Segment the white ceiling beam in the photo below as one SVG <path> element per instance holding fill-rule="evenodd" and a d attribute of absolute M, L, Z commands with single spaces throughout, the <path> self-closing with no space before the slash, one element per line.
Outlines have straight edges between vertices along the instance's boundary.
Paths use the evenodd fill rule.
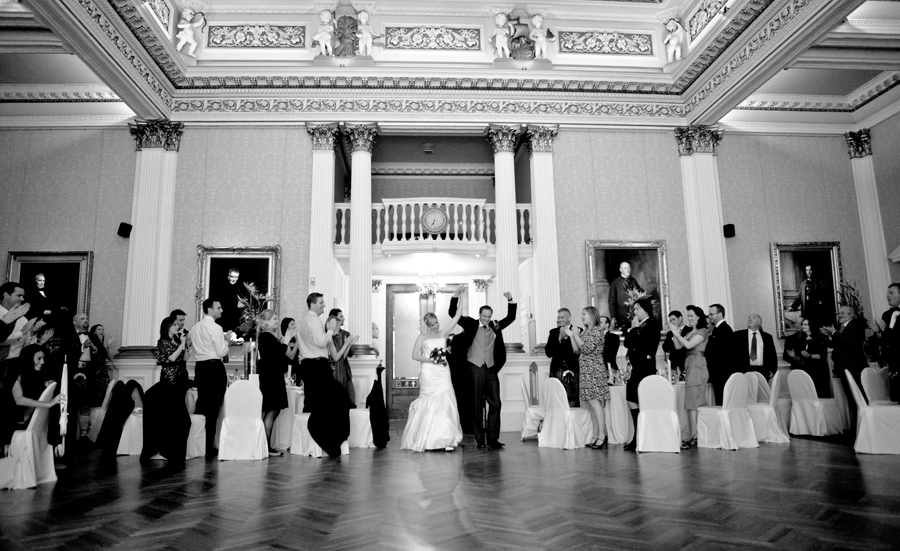
<path fill-rule="evenodd" d="M 815 69 L 884 70 L 900 70 L 900 49 L 880 49 L 876 50 L 870 49 L 819 47 L 812 48 L 801 54 L 791 66 L 792 68 Z"/>

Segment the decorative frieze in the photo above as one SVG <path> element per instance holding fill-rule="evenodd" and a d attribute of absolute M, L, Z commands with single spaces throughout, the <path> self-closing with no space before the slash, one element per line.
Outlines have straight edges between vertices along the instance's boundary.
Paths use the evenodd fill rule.
<path fill-rule="evenodd" d="M 207 47 L 212 48 L 251 48 L 255 49 L 272 48 L 306 48 L 305 35 L 306 31 L 305 26 L 295 25 L 291 26 L 273 25 L 215 25 L 210 27 L 208 36 Z"/>
<path fill-rule="evenodd" d="M 106 86 L 98 85 L 2 85 L 0 89 L 0 103 L 64 103 L 123 102 L 116 94 Z"/>
<path fill-rule="evenodd" d="M 163 148 L 167 151 L 178 152 L 184 126 L 182 122 L 175 122 L 165 119 L 144 120 L 138 119 L 129 124 L 130 132 L 136 143 L 136 151 L 141 151 L 146 148 Z"/>
<path fill-rule="evenodd" d="M 172 7 L 167 0 L 144 0 L 144 4 L 148 10 L 150 10 L 156 18 L 158 23 L 162 26 L 163 31 L 167 33 L 169 32 L 169 26 L 171 19 Z"/>
<path fill-rule="evenodd" d="M 485 138 L 492 147 L 495 154 L 502 152 L 515 152 L 515 147 L 521 132 L 519 128 L 514 126 L 500 125 L 492 125 L 485 130 Z"/>
<path fill-rule="evenodd" d="M 723 136 L 723 132 L 721 129 L 702 126 L 688 126 L 675 128 L 675 134 L 680 156 L 689 156 L 695 153 L 710 153 L 717 156 L 717 147 Z"/>
<path fill-rule="evenodd" d="M 346 125 L 346 131 L 351 143 L 352 151 L 364 151 L 369 153 L 373 153 L 374 144 L 377 138 L 378 128 L 376 124 L 362 124 L 358 125 Z"/>
<path fill-rule="evenodd" d="M 869 129 L 864 128 L 856 132 L 848 132 L 844 134 L 849 152 L 850 159 L 858 158 L 862 158 L 873 154 Z"/>
<path fill-rule="evenodd" d="M 654 55 L 651 34 L 624 33 L 613 31 L 559 31 L 559 53 L 579 53 L 648 56 Z"/>
<path fill-rule="evenodd" d="M 527 132 L 527 144 L 530 152 L 553 152 L 552 146 L 553 139 L 558 133 L 558 126 L 529 126 Z"/>
<path fill-rule="evenodd" d="M 706 27 L 725 4 L 727 0 L 703 0 L 698 7 L 697 11 L 692 15 L 689 21 L 690 35 L 692 40 L 696 38 Z"/>
<path fill-rule="evenodd" d="M 486 168 L 433 168 L 417 167 L 415 168 L 373 168 L 371 172 L 373 176 L 411 176 L 422 177 L 445 176 L 470 177 L 488 177 L 494 175 L 494 170 Z"/>
<path fill-rule="evenodd" d="M 385 26 L 384 49 L 393 49 L 469 51 L 481 51 L 481 29 L 477 27 L 420 26 Z"/>
<path fill-rule="evenodd" d="M 322 124 L 322 125 L 307 126 L 307 131 L 312 140 L 312 150 L 333 150 L 335 146 L 335 142 L 338 132 L 336 124 Z"/>

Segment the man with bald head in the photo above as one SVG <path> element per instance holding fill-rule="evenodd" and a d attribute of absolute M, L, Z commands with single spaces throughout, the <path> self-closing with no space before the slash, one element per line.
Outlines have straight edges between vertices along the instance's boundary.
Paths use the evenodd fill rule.
<path fill-rule="evenodd" d="M 608 298 L 609 314 L 614 323 L 613 327 L 618 328 L 627 329 L 630 325 L 630 315 L 628 303 L 630 298 L 629 291 L 643 292 L 644 291 L 637 282 L 631 275 L 632 266 L 627 262 L 621 262 L 619 266 L 620 275 L 613 280 L 610 284 Z"/>
<path fill-rule="evenodd" d="M 768 379 L 772 377 L 777 370 L 778 360 L 772 335 L 762 330 L 762 317 L 757 314 L 752 314 L 748 317 L 747 329 L 734 332 L 733 337 L 733 349 L 735 353 L 734 372 L 748 372 L 759 371 Z"/>

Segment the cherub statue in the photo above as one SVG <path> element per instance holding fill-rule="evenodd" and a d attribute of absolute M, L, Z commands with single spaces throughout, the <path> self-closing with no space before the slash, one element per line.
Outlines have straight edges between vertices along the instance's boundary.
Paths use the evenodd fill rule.
<path fill-rule="evenodd" d="M 360 11 L 357 15 L 358 23 L 356 36 L 359 38 L 359 43 L 358 50 L 360 56 L 371 56 L 373 41 L 374 38 L 379 38 L 383 35 L 376 35 L 372 26 L 368 24 L 369 14 L 365 11 Z"/>
<path fill-rule="evenodd" d="M 495 17 L 495 28 L 489 40 L 493 39 L 497 58 L 510 58 L 509 43 L 510 31 L 507 14 L 499 13 Z"/>
<path fill-rule="evenodd" d="M 664 43 L 666 47 L 667 58 L 667 62 L 671 63 L 682 59 L 682 45 L 686 35 L 686 31 L 677 19 L 672 18 L 667 22 L 665 27 L 668 32 L 664 39 Z"/>
<path fill-rule="evenodd" d="M 548 29 L 542 28 L 543 18 L 540 14 L 536 14 L 532 18 L 533 27 L 529 33 L 529 37 L 532 41 L 534 45 L 534 59 L 547 59 L 547 48 L 548 42 L 556 41 L 556 37 Z"/>
<path fill-rule="evenodd" d="M 312 43 L 318 42 L 321 56 L 333 56 L 333 51 L 332 40 L 335 29 L 332 12 L 328 10 L 323 10 L 320 14 L 320 24 L 316 33 L 312 38 Z"/>
<path fill-rule="evenodd" d="M 206 21 L 205 16 L 202 12 L 197 15 L 192 8 L 185 8 L 181 14 L 181 19 L 177 26 L 179 30 L 176 36 L 179 40 L 175 50 L 180 51 L 185 44 L 190 44 L 189 48 L 188 55 L 192 57 L 196 57 L 194 53 L 198 44 L 194 34 L 194 28 L 205 25 Z M 197 22 L 193 22 L 196 15 L 201 16 Z"/>

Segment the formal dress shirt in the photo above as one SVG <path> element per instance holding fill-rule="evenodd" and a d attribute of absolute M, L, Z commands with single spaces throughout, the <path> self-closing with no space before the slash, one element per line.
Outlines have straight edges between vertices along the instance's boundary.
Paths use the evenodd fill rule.
<path fill-rule="evenodd" d="M 207 314 L 202 320 L 193 326 L 189 334 L 193 349 L 196 361 L 220 360 L 228 354 L 228 345 L 224 338 L 224 333 L 222 327 L 216 323 L 215 319 Z"/>
<path fill-rule="evenodd" d="M 750 359 L 750 366 L 761 366 L 764 364 L 763 357 L 763 340 L 758 331 L 748 330 L 748 342 L 747 340 L 748 351 L 752 351 L 752 344 L 754 336 L 756 340 L 756 359 Z"/>
<path fill-rule="evenodd" d="M 7 357 L 9 359 L 18 357 L 24 345 L 23 333 L 22 330 L 28 321 L 24 315 L 14 322 L 13 330 L 6 341 L 0 346 L 9 346 L 9 353 Z M 8 313 L 8 309 L 0 305 L 0 317 L 4 316 Z"/>
<path fill-rule="evenodd" d="M 91 346 L 84 347 L 85 343 L 89 341 L 89 337 L 87 333 L 88 332 L 80 331 L 78 333 L 79 338 L 82 348 L 82 352 L 79 361 L 87 363 L 91 361 Z"/>
<path fill-rule="evenodd" d="M 493 330 L 480 322 L 478 329 L 472 344 L 468 352 L 468 361 L 473 364 L 479 366 L 485 365 L 489 368 L 493 367 L 494 363 L 494 347 L 495 335 Z"/>
<path fill-rule="evenodd" d="M 900 317 L 900 310 L 895 309 L 892 313 L 891 319 L 889 325 L 887 326 L 891 329 L 893 329 L 894 328 L 898 318 L 899 315 Z"/>
<path fill-rule="evenodd" d="M 301 359 L 329 358 L 327 347 L 329 340 L 322 321 L 313 311 L 308 311 L 305 317 L 299 324 L 298 332 L 299 334 L 298 345 Z"/>

